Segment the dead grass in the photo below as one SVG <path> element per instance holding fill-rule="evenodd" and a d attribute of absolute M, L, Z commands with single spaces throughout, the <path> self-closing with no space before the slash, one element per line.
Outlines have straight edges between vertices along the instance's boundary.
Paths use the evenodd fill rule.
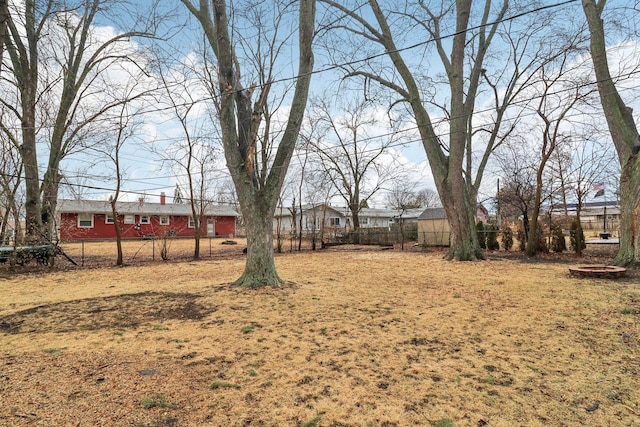
<path fill-rule="evenodd" d="M 447 425 L 463 426 L 566 425 L 640 425 L 640 276 L 636 270 L 620 281 L 569 278 L 567 263 L 497 258 L 475 263 L 445 263 L 439 253 L 402 253 L 393 251 L 333 250 L 280 256 L 276 259 L 281 277 L 296 282 L 294 287 L 282 290 L 241 291 L 225 285 L 242 274 L 243 256 L 178 263 L 165 263 L 16 275 L 0 279 L 0 426 L 368 426 Z"/>

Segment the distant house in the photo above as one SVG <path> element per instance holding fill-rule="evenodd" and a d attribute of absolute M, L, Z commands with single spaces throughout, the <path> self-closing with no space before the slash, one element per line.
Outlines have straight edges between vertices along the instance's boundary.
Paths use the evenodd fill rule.
<path fill-rule="evenodd" d="M 423 211 L 418 218 L 418 243 L 427 246 L 449 246 L 450 242 L 450 225 L 446 215 L 445 209 L 440 206 L 435 208 L 428 208 Z M 486 223 L 488 218 L 488 210 L 483 206 L 478 204 L 476 215 L 476 220 Z"/>
<path fill-rule="evenodd" d="M 166 203 L 166 198 L 161 194 L 159 203 L 150 203 L 141 199 L 136 202 L 117 202 L 117 209 L 118 216 L 122 229 L 122 239 L 134 238 L 174 236 L 179 237 L 193 237 L 195 233 L 195 226 L 189 204 Z M 61 240 L 100 239 L 115 239 L 114 219 L 109 201 L 87 200 L 63 200 L 58 201 L 57 208 L 59 223 L 59 235 Z M 201 225 L 201 236 L 233 237 L 236 233 L 236 219 L 238 215 L 230 206 L 212 205 L 205 208 L 205 217 Z"/>
<path fill-rule="evenodd" d="M 279 229 L 281 234 L 289 233 L 293 230 L 298 230 L 302 218 L 302 234 L 309 234 L 315 232 L 319 232 L 322 228 L 337 231 L 347 232 L 353 229 L 351 211 L 345 207 L 336 207 L 324 204 L 303 205 L 301 211 L 296 212 L 295 223 L 290 207 L 277 207 L 274 219 L 274 230 Z M 359 213 L 360 228 L 388 228 L 395 223 L 416 223 L 423 209 L 410 209 L 405 211 L 390 209 L 368 208 L 362 208 Z"/>
<path fill-rule="evenodd" d="M 600 232 L 604 231 L 606 225 L 606 231 L 615 233 L 618 231 L 620 223 L 620 207 L 618 201 L 604 201 L 602 202 L 590 202 L 582 204 L 580 213 L 582 229 Z M 560 216 L 566 214 L 571 217 L 575 217 L 577 208 L 576 204 L 567 204 L 566 209 L 564 205 L 556 206 L 552 212 L 553 216 Z"/>
<path fill-rule="evenodd" d="M 584 230 L 605 231 L 612 232 L 616 232 L 619 230 L 621 209 L 617 204 L 597 206 L 591 206 L 587 205 L 581 209 L 581 225 Z"/>

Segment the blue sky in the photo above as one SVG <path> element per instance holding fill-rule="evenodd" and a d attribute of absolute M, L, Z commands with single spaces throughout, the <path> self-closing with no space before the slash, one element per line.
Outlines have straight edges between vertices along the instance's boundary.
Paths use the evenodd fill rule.
<path fill-rule="evenodd" d="M 134 199 L 142 195 L 147 195 L 152 202 L 162 190 L 171 196 L 178 180 L 168 169 L 161 169 L 161 165 L 153 155 L 139 145 L 129 144 L 120 157 L 126 165 L 125 190 L 132 192 L 125 197 Z M 77 180 L 79 184 L 97 188 L 82 188 L 83 195 L 90 198 L 107 198 L 111 191 L 104 190 L 114 187 L 112 168 L 105 162 L 96 165 L 84 154 L 70 157 L 65 163 L 66 173 L 73 181 L 76 170 L 88 167 L 91 174 L 102 176 L 106 179 Z M 154 114 L 146 120 L 144 127 L 146 133 L 140 137 L 148 141 L 158 141 L 162 144 L 181 138 L 176 122 L 170 119 L 167 114 Z M 417 165 L 414 179 L 423 182 L 425 187 L 434 189 L 433 181 L 425 163 L 425 153 L 421 143 L 414 137 L 415 141 L 400 148 L 396 155 L 403 156 L 409 161 Z M 312 77 L 313 93 L 319 93 L 327 87 L 336 88 L 339 75 L 335 70 L 323 71 L 330 66 L 322 52 L 317 52 L 316 57 L 316 74 Z M 178 45 L 178 54 L 187 57 L 190 48 L 198 45 L 201 41 L 193 28 L 186 27 L 183 32 L 175 34 L 169 42 L 173 45 Z M 420 46 L 404 52 L 405 57 L 413 58 L 417 61 L 438 63 L 430 56 L 434 53 L 426 46 Z M 639 79 L 634 77 L 622 83 L 623 95 L 633 105 L 637 105 L 636 93 Z M 290 59 L 295 55 L 290 52 L 286 56 L 278 76 L 285 79 L 295 77 L 295 63 Z M 490 197 L 495 187 L 496 175 L 489 173 L 485 179 L 485 184 L 480 198 Z M 178 2 L 166 2 L 167 7 L 177 6 L 177 21 L 178 25 L 190 21 Z M 579 2 L 574 2 L 561 9 L 569 16 L 578 16 L 582 13 Z M 348 88 L 343 84 L 339 89 L 348 95 L 349 90 L 360 92 L 359 88 Z M 408 35 L 403 41 L 408 45 L 418 42 Z M 384 200 L 380 197 L 373 200 L 375 205 L 384 205 Z M 218 168 L 224 175 L 224 162 L 221 158 Z M 67 196 L 71 194 L 67 189 L 61 194 Z M 611 2 L 621 4 L 626 2 Z M 203 120 L 201 115 L 197 120 Z"/>

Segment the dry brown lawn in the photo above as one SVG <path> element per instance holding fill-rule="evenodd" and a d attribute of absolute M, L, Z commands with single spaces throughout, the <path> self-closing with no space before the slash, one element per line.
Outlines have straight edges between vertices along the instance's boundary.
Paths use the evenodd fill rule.
<path fill-rule="evenodd" d="M 15 270 L 0 277 L 0 426 L 393 426 L 640 426 L 640 275 L 635 270 L 619 281 L 569 278 L 568 263 L 547 260 L 534 262 L 498 257 L 475 263 L 444 262 L 441 253 L 358 250 L 333 250 L 281 255 L 276 258 L 281 277 L 296 283 L 286 289 L 238 290 L 226 285 L 241 274 L 244 263 L 239 245 L 226 256 L 195 262 L 148 263 L 124 267 L 77 268 L 27 273 Z"/>

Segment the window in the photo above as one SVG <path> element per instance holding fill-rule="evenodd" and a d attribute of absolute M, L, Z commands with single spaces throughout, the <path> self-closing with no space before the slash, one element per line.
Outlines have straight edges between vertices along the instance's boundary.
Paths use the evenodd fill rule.
<path fill-rule="evenodd" d="M 195 222 L 193 217 L 191 215 L 189 218 L 188 224 L 188 228 L 195 228 Z"/>
<path fill-rule="evenodd" d="M 366 218 L 360 218 L 360 224 L 363 225 L 369 225 L 369 219 L 368 217 Z"/>
<path fill-rule="evenodd" d="M 150 224 L 150 217 L 147 215 L 141 215 L 140 218 L 140 224 Z"/>
<path fill-rule="evenodd" d="M 135 224 L 135 215 L 125 215 L 124 218 L 124 224 Z"/>
<path fill-rule="evenodd" d="M 340 226 L 340 219 L 339 217 L 329 218 L 330 222 L 330 225 L 333 226 Z"/>
<path fill-rule="evenodd" d="M 113 214 L 105 214 L 105 224 L 114 224 L 114 218 Z"/>
<path fill-rule="evenodd" d="M 94 225 L 93 220 L 93 214 L 81 213 L 79 214 L 78 215 L 78 228 L 93 228 Z"/>
<path fill-rule="evenodd" d="M 305 221 L 306 229 L 309 230 L 315 230 L 319 229 L 317 227 L 316 218 L 314 217 L 308 218 L 310 217 L 305 217 Z"/>
<path fill-rule="evenodd" d="M 160 216 L 159 220 L 159 224 L 162 225 L 169 225 L 170 221 L 169 220 L 169 216 Z"/>

